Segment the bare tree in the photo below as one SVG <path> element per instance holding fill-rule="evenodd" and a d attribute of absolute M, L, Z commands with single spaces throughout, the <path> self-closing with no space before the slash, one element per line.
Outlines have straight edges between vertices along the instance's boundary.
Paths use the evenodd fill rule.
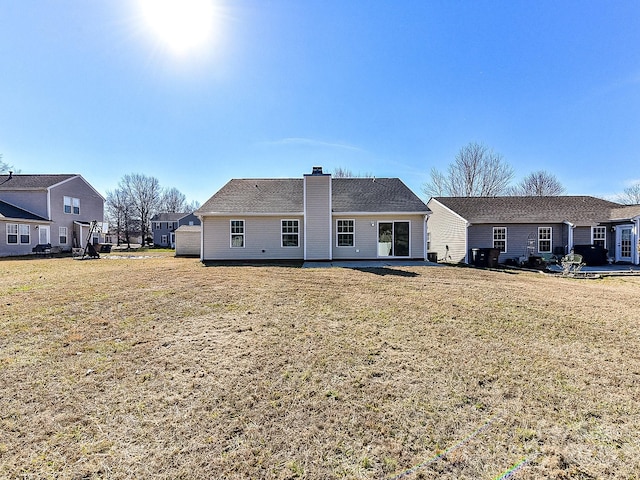
<path fill-rule="evenodd" d="M 332 174 L 334 178 L 351 178 L 355 177 L 368 178 L 372 178 L 373 176 L 372 174 L 367 172 L 363 174 L 359 173 L 355 175 L 350 169 L 342 167 L 337 167 Z"/>
<path fill-rule="evenodd" d="M 199 209 L 201 205 L 199 201 L 194 200 L 187 204 L 187 206 L 185 212 L 189 212 L 190 213 L 194 212 Z"/>
<path fill-rule="evenodd" d="M 2 160 L 2 154 L 0 154 L 0 173 L 7 173 L 11 171 L 15 172 L 16 173 L 12 165 L 10 165 Z"/>
<path fill-rule="evenodd" d="M 150 236 L 150 219 L 156 212 L 160 204 L 162 191 L 158 180 L 154 177 L 148 177 L 142 174 L 128 174 L 123 177 L 120 183 L 120 188 L 125 191 L 128 199 L 139 222 L 143 245 Z"/>
<path fill-rule="evenodd" d="M 111 225 L 115 224 L 116 228 L 117 244 L 119 246 L 123 237 L 130 249 L 130 239 L 132 228 L 132 203 L 127 194 L 121 187 L 113 191 L 107 191 L 106 202 L 106 209 L 108 220 Z"/>
<path fill-rule="evenodd" d="M 179 213 L 186 212 L 187 208 L 186 196 L 174 187 L 165 189 L 162 195 L 160 210 L 164 212 L 171 213 Z"/>
<path fill-rule="evenodd" d="M 623 193 L 618 196 L 618 202 L 627 205 L 635 205 L 640 204 L 640 182 L 639 182 L 624 189 Z"/>
<path fill-rule="evenodd" d="M 441 173 L 435 169 L 431 169 L 431 182 L 427 182 L 423 187 L 423 192 L 428 196 L 453 196 L 464 197 L 487 196 L 492 197 L 505 194 L 514 175 L 514 171 L 510 165 L 504 162 L 502 156 L 482 144 L 471 142 L 459 151 L 453 163 L 449 165 L 446 173 Z"/>
<path fill-rule="evenodd" d="M 511 189 L 511 194 L 518 196 L 558 196 L 564 194 L 566 189 L 554 175 L 548 172 L 542 170 L 531 173 L 521 180 L 521 182 Z"/>

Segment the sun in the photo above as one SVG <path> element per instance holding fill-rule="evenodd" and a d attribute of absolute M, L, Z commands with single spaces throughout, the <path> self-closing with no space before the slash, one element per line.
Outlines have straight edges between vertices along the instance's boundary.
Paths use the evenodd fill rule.
<path fill-rule="evenodd" d="M 214 14 L 214 8 L 211 0 L 138 0 L 142 16 L 147 27 L 174 53 L 180 55 L 205 46 L 211 38 L 213 32 Z"/>

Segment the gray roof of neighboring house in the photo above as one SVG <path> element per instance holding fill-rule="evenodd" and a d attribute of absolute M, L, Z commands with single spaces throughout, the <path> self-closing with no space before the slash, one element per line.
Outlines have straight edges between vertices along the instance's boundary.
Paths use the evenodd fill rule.
<path fill-rule="evenodd" d="M 46 189 L 59 183 L 80 175 L 74 174 L 38 174 L 34 175 L 16 174 L 10 175 L 0 175 L 0 190 L 9 190 L 22 189 L 33 190 Z"/>
<path fill-rule="evenodd" d="M 151 218 L 151 221 L 156 222 L 172 222 L 177 221 L 186 216 L 190 215 L 190 213 L 169 213 L 165 212 L 163 213 L 159 213 L 155 215 Z"/>
<path fill-rule="evenodd" d="M 222 214 L 227 213 L 231 214 L 254 213 L 260 214 L 293 213 L 301 214 L 304 208 L 303 189 L 303 179 L 232 179 L 197 210 L 202 214 L 213 213 Z M 426 205 L 398 178 L 332 178 L 332 202 L 333 212 L 365 213 L 370 212 L 428 212 Z"/>
<path fill-rule="evenodd" d="M 47 219 L 27 211 L 16 206 L 0 200 L 0 219 L 17 219 L 34 221 L 38 221 L 49 222 Z"/>
<path fill-rule="evenodd" d="M 611 213 L 611 220 L 618 220 L 629 219 L 634 218 L 640 216 L 640 205 L 630 205 L 626 206 L 623 206 L 619 208 L 614 208 Z"/>
<path fill-rule="evenodd" d="M 542 197 L 530 196 L 525 197 L 511 196 L 503 197 L 433 197 L 440 203 L 456 213 L 471 223 L 560 223 L 567 221 L 577 225 L 589 225 L 610 220 L 612 210 L 620 208 L 620 204 L 588 196 L 546 196 Z"/>

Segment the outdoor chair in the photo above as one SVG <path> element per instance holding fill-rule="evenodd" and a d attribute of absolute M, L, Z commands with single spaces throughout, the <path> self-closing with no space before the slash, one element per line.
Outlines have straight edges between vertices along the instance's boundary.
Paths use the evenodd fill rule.
<path fill-rule="evenodd" d="M 579 272 L 584 265 L 583 260 L 583 256 L 579 254 L 573 253 L 563 256 L 560 263 L 562 267 L 563 275 L 574 275 Z"/>

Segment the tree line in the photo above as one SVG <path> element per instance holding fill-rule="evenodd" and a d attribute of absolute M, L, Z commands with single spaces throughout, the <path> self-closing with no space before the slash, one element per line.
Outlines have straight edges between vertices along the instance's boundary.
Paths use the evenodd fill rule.
<path fill-rule="evenodd" d="M 135 173 L 124 175 L 115 189 L 106 192 L 106 212 L 107 220 L 116 233 L 118 246 L 122 241 L 130 246 L 132 235 L 140 234 L 143 242 L 150 242 L 152 238 L 150 227 L 152 217 L 158 213 L 190 213 L 198 209 L 200 205 L 196 200 L 188 203 L 184 194 L 174 187 L 168 188 L 162 188 L 157 178 L 142 174 Z"/>
<path fill-rule="evenodd" d="M 423 184 L 423 192 L 427 197 L 448 196 L 464 197 L 487 196 L 557 196 L 562 195 L 567 191 L 560 181 L 552 174 L 543 170 L 535 171 L 528 174 L 518 183 L 513 186 L 514 170 L 500 155 L 483 144 L 472 142 L 460 149 L 454 160 L 444 172 L 432 168 L 430 174 L 431 180 Z M 621 204 L 630 205 L 640 204 L 640 182 L 636 182 L 617 196 L 615 200 Z"/>

